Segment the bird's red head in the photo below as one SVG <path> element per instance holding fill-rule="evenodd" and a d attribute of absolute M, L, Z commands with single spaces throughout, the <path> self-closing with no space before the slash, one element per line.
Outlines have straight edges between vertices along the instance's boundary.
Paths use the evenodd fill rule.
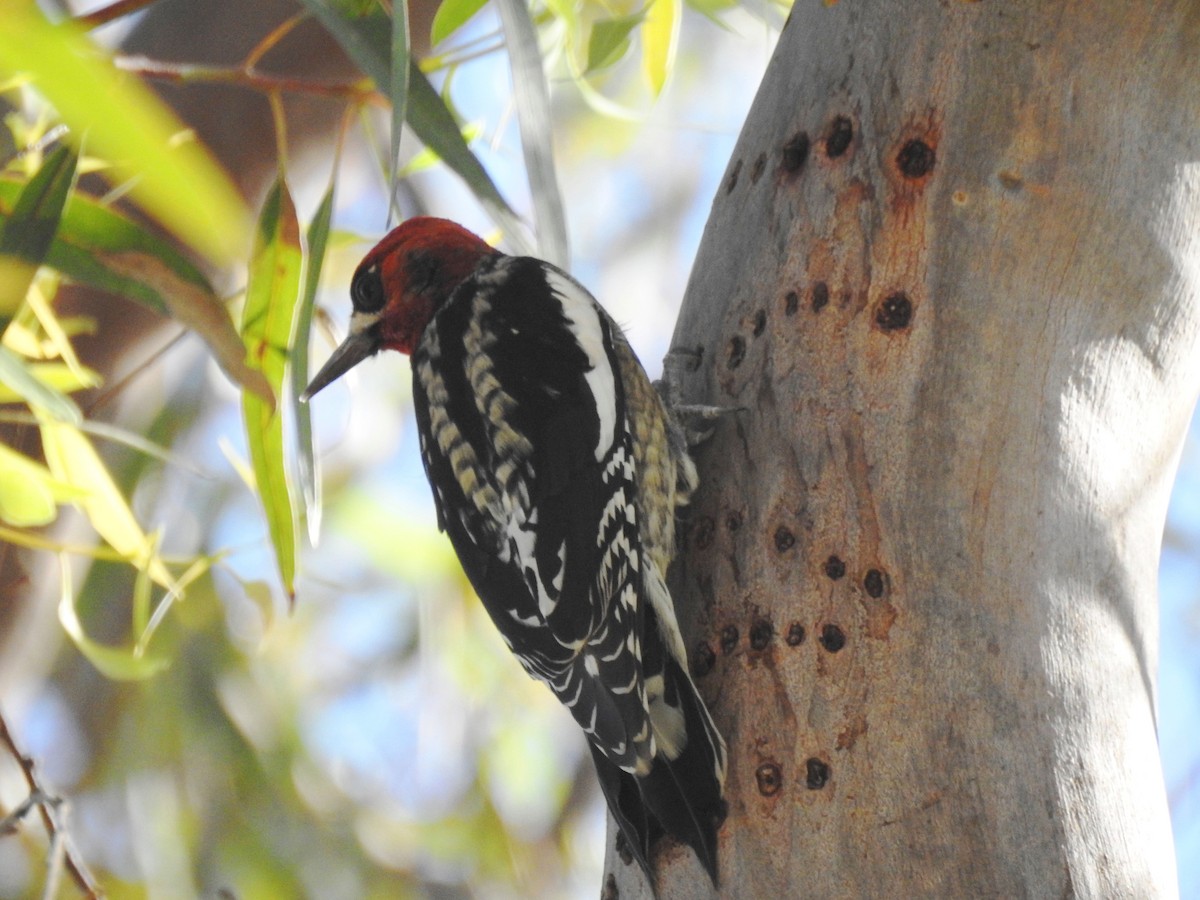
<path fill-rule="evenodd" d="M 411 354 L 436 311 L 486 257 L 498 252 L 472 233 L 445 218 L 417 217 L 407 220 L 387 234 L 361 261 L 351 281 L 351 295 L 354 309 L 348 335 L 301 396 L 305 401 L 365 358 L 385 348 Z"/>

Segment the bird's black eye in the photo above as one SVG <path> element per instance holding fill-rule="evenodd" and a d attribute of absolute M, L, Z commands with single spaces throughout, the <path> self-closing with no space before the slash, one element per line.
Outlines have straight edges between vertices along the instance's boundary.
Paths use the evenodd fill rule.
<path fill-rule="evenodd" d="M 377 264 L 357 272 L 351 286 L 352 303 L 355 311 L 365 313 L 377 313 L 383 308 L 385 301 L 385 294 Z"/>

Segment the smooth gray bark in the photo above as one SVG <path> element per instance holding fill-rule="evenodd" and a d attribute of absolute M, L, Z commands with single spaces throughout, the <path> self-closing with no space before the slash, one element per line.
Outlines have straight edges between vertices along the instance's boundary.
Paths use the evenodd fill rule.
<path fill-rule="evenodd" d="M 1200 11 L 1196 2 L 950 2 L 798 0 L 717 195 L 677 327 L 675 346 L 704 349 L 684 399 L 739 407 L 698 455 L 705 484 L 691 511 L 674 583 L 699 682 L 730 745 L 729 817 L 721 833 L 722 897 L 1171 897 L 1178 888 L 1155 730 L 1157 563 L 1168 493 L 1200 381 Z M 690 855 L 675 848 L 659 854 L 661 897 L 703 897 L 704 876 Z M 626 898 L 646 895 L 639 874 L 609 854 L 609 889 Z"/>

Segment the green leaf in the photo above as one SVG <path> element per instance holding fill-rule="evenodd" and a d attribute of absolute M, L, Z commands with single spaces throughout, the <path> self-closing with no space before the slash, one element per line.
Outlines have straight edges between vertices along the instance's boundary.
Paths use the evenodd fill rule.
<path fill-rule="evenodd" d="M 645 18 L 644 12 L 631 15 L 597 21 L 592 27 L 588 44 L 586 72 L 591 72 L 611 66 L 625 56 L 630 46 L 630 34 Z"/>
<path fill-rule="evenodd" d="M 521 135 L 521 141 L 536 219 L 540 256 L 566 269 L 569 265 L 566 219 L 561 200 L 553 154 L 553 132 L 549 93 L 535 27 L 525 0 L 497 0 L 512 70 L 514 98 Z"/>
<path fill-rule="evenodd" d="M 424 73 L 411 58 L 409 64 L 406 121 L 425 145 L 433 149 L 449 168 L 461 177 L 520 252 L 527 253 L 532 251 L 519 218 L 508 205 L 483 166 L 467 145 L 453 116 Z M 302 0 L 303 5 L 322 23 L 360 70 L 372 80 L 380 91 L 386 92 L 391 88 L 392 27 L 386 15 L 376 7 L 370 14 L 346 15 L 330 0 Z"/>
<path fill-rule="evenodd" d="M 160 295 L 132 279 L 125 278 L 106 265 L 106 257 L 129 253 L 140 253 L 158 257 L 182 279 L 207 288 L 206 277 L 168 242 L 142 226 L 83 194 L 76 192 L 67 202 L 58 232 L 45 257 L 44 263 L 75 281 L 133 299 L 162 314 L 167 314 L 166 302 Z M 22 186 L 20 182 L 7 178 L 0 178 L 0 221 L 11 220 Z"/>
<path fill-rule="evenodd" d="M 0 382 L 22 400 L 32 407 L 40 408 L 49 416 L 59 421 L 76 424 L 82 421 L 82 415 L 74 402 L 52 385 L 38 378 L 25 361 L 6 347 L 0 346 Z"/>
<path fill-rule="evenodd" d="M 332 181 L 317 210 L 307 232 L 308 253 L 301 299 L 297 312 L 291 362 L 293 418 L 296 424 L 298 472 L 310 544 L 315 546 L 319 535 L 322 505 L 320 472 L 311 420 L 311 405 L 298 400 L 309 381 L 309 353 L 311 328 L 321 272 L 327 248 L 334 205 L 334 185 Z"/>
<path fill-rule="evenodd" d="M 408 177 L 414 174 L 428 170 L 440 164 L 441 160 L 432 149 L 426 147 L 412 156 L 400 172 L 400 178 Z M 481 123 L 471 123 L 463 127 L 463 136 L 469 145 L 483 134 L 484 130 Z"/>
<path fill-rule="evenodd" d="M 517 252 L 527 254 L 534 252 L 519 218 L 507 204 L 482 165 L 466 143 L 458 123 L 423 72 L 414 66 L 410 73 L 408 123 L 425 145 L 434 149 L 442 160 L 467 183 L 492 218 L 503 230 Z"/>
<path fill-rule="evenodd" d="M 122 681 L 144 680 L 162 672 L 169 664 L 169 660 L 164 657 L 97 644 L 87 636 L 80 622 L 75 608 L 71 586 L 69 565 L 63 557 L 62 566 L 62 591 L 58 608 L 60 623 L 79 651 L 97 670 L 110 679 Z"/>
<path fill-rule="evenodd" d="M 267 194 L 259 220 L 250 266 L 242 324 L 242 336 L 252 366 L 262 373 L 276 398 L 282 397 L 303 261 L 299 224 L 290 192 L 281 173 Z M 289 599 L 293 598 L 296 554 L 295 515 L 286 475 L 281 406 L 253 393 L 243 391 L 242 406 L 252 467 L 283 584 Z"/>
<path fill-rule="evenodd" d="M 119 179 L 133 178 L 132 197 L 167 228 L 218 264 L 229 262 L 242 250 L 247 219 L 243 202 L 227 176 L 195 139 L 178 139 L 189 132 L 153 93 L 137 80 L 118 71 L 88 38 L 69 23 L 50 25 L 34 3 L 5 3 L 4 27 L 0 29 L 0 74 L 31 73 L 37 89 L 72 128 L 77 140 L 86 135 L 89 152 L 113 161 Z"/>
<path fill-rule="evenodd" d="M 651 0 L 646 12 L 646 21 L 641 33 L 643 71 L 655 97 L 660 94 L 673 67 L 678 40 L 682 6 L 681 0 Z"/>
<path fill-rule="evenodd" d="M 0 327 L 6 324 L 20 307 L 32 282 L 34 274 L 45 258 L 58 227 L 75 174 L 76 158 L 68 147 L 60 147 L 44 160 L 38 171 L 21 190 L 6 221 L 0 223 Z"/>
<path fill-rule="evenodd" d="M 443 0 L 435 14 L 431 29 L 431 43 L 434 47 L 449 37 L 464 25 L 482 9 L 487 0 Z"/>
<path fill-rule="evenodd" d="M 111 210 L 86 195 L 75 193 L 67 202 L 58 231 L 45 256 L 44 263 L 74 281 L 140 302 L 161 314 L 171 315 L 196 332 L 208 345 L 220 366 L 235 383 L 267 395 L 268 389 L 260 374 L 245 366 L 245 349 L 223 301 L 215 295 L 205 276 L 172 245 L 143 226 Z M 23 185 L 12 180 L 0 178 L 0 221 L 10 222 Z"/>
<path fill-rule="evenodd" d="M 0 232 L 0 254 L 19 257 L 34 265 L 40 265 L 56 232 L 68 197 L 75 173 L 77 156 L 66 146 L 57 149 L 45 159 L 37 172 L 25 185 L 15 203 L 10 220 Z"/>

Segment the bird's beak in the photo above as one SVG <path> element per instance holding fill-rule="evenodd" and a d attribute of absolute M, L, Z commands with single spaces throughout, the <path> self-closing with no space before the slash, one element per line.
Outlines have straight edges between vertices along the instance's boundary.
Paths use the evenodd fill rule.
<path fill-rule="evenodd" d="M 376 353 L 379 348 L 378 343 L 370 328 L 350 332 L 346 339 L 338 346 L 298 399 L 302 402 L 308 402 L 314 395 L 362 361 Z"/>

